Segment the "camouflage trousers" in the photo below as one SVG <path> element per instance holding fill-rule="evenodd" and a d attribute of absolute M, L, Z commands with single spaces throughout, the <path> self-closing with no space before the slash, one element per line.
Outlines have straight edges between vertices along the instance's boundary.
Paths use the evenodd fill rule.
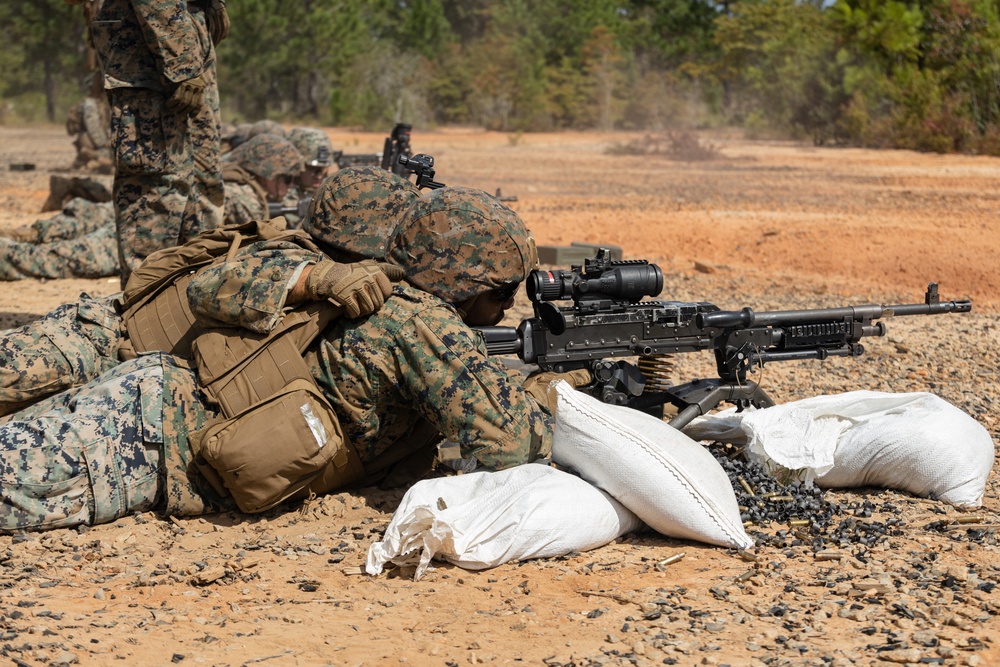
<path fill-rule="evenodd" d="M 122 287 L 126 284 L 129 274 L 145 257 L 159 249 L 179 245 L 203 231 L 222 225 L 224 196 L 221 175 L 218 93 L 213 74 L 205 93 L 206 104 L 192 117 L 171 112 L 166 106 L 166 98 L 163 93 L 141 88 L 117 88 L 109 91 L 112 114 L 112 134 L 115 151 L 115 172 L 113 191 Z"/>
<path fill-rule="evenodd" d="M 74 238 L 36 244 L 13 241 L 0 237 L 0 280 L 11 281 L 32 278 L 93 278 L 118 275 L 120 268 L 114 225 L 107 225 Z"/>
<path fill-rule="evenodd" d="M 82 293 L 78 302 L 61 306 L 40 319 L 8 332 L 0 337 L 0 424 L 4 421 L 2 417 L 53 394 L 85 384 L 119 364 L 118 354 L 122 338 L 122 321 L 113 304 L 116 296 L 94 299 Z"/>
<path fill-rule="evenodd" d="M 77 389 L 55 395 L 16 414 L 0 426 L 0 533 L 105 523 L 134 512 L 156 509 L 163 499 L 162 457 L 164 409 L 163 366 L 159 355 L 148 355 L 131 361 Z"/>
<path fill-rule="evenodd" d="M 49 243 L 62 240 L 74 239 L 102 228 L 110 226 L 113 234 L 114 228 L 114 210 L 110 202 L 98 203 L 87 201 L 75 196 L 64 208 L 64 211 L 48 218 L 37 220 L 29 226 L 35 236 L 33 243 Z"/>

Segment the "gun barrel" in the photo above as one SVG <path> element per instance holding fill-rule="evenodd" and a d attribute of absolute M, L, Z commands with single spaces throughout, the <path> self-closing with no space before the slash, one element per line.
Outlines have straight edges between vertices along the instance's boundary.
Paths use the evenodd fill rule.
<path fill-rule="evenodd" d="M 738 311 L 720 311 L 698 314 L 696 321 L 697 326 L 703 329 L 715 327 L 724 329 L 757 326 L 783 326 L 849 320 L 858 322 L 875 320 L 884 317 L 970 312 L 972 304 L 969 300 L 951 301 L 919 304 L 879 305 L 873 304 L 830 308 L 757 312 L 748 307 Z"/>

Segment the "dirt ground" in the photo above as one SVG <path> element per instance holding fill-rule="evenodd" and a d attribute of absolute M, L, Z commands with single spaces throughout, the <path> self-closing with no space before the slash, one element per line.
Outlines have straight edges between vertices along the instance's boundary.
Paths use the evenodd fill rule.
<path fill-rule="evenodd" d="M 893 535 L 869 550 L 845 548 L 831 561 L 793 540 L 757 546 L 750 554 L 640 532 L 590 552 L 472 572 L 444 564 L 417 582 L 405 568 L 373 578 L 361 573 L 369 543 L 378 540 L 403 492 L 374 490 L 338 494 L 254 517 L 233 514 L 178 521 L 142 515 L 91 528 L 0 538 L 0 664 L 342 665 L 607 664 L 751 665 L 1000 664 L 1000 546 L 996 466 L 981 508 L 971 513 L 899 492 L 875 490 L 828 492 L 846 508 L 870 501 L 878 508 L 873 521 L 896 519 Z M 895 339 L 858 362 L 889 391 L 939 391 L 975 415 L 998 440 L 1000 398 L 995 349 L 1000 291 L 1000 162 L 997 158 L 821 148 L 796 143 L 748 141 L 725 133 L 701 138 L 715 159 L 689 161 L 619 149 L 647 139 L 641 134 L 578 133 L 507 135 L 463 128 L 425 132 L 413 132 L 413 149 L 436 157 L 436 179 L 518 197 L 511 205 L 527 221 L 540 245 L 586 242 L 619 245 L 627 256 L 659 262 L 676 299 L 764 309 L 921 301 L 928 281 L 939 282 L 942 299 L 972 298 L 974 315 L 936 325 L 942 341 L 902 324 Z M 73 148 L 61 128 L 0 128 L 0 229 L 34 221 L 48 193 L 48 175 L 73 162 Z M 116 292 L 118 279 L 7 282 L 0 290 L 0 329 L 23 324 L 86 291 L 93 295 Z M 789 383 L 784 399 L 855 388 L 860 375 L 834 369 L 837 384 L 813 371 L 770 378 Z M 335 147 L 350 154 L 380 151 L 384 135 L 329 128 Z M 18 163 L 34 163 L 34 171 L 10 171 Z M 905 349 L 932 350 L 906 360 Z M 963 349 L 956 341 L 985 341 Z"/>

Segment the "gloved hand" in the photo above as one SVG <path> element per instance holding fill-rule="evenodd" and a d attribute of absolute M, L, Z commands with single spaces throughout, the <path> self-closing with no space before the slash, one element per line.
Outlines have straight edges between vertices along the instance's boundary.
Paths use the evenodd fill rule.
<path fill-rule="evenodd" d="M 378 262 L 377 265 L 380 270 L 393 282 L 400 282 L 406 278 L 406 273 L 404 269 L 396 265 L 385 262 Z"/>
<path fill-rule="evenodd" d="M 224 0 L 212 0 L 205 14 L 207 25 L 213 44 L 217 45 L 228 36 L 230 29 L 230 22 Z"/>
<path fill-rule="evenodd" d="M 564 380 L 575 388 L 583 387 L 593 382 L 593 378 L 590 371 L 586 369 L 577 369 L 565 373 L 561 373 L 549 371 L 537 372 L 527 377 L 521 387 L 540 405 L 546 408 L 550 413 L 554 413 L 554 405 L 549 406 L 549 386 L 553 381 Z"/>
<path fill-rule="evenodd" d="M 346 315 L 351 319 L 374 312 L 380 308 L 392 291 L 392 284 L 373 259 L 355 263 L 344 264 L 325 259 L 314 266 L 306 279 L 307 294 L 314 300 L 328 299 L 334 303 L 344 307 Z"/>
<path fill-rule="evenodd" d="M 190 79 L 180 82 L 165 104 L 173 113 L 191 115 L 203 104 L 204 90 L 206 85 L 204 75 L 201 74 Z"/>

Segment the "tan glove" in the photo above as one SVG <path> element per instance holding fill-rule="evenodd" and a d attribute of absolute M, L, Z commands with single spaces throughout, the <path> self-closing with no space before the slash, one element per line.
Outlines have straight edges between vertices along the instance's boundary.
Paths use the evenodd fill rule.
<path fill-rule="evenodd" d="M 203 104 L 204 90 L 206 85 L 204 75 L 201 74 L 190 79 L 180 82 L 166 103 L 167 107 L 176 114 L 192 115 Z"/>
<path fill-rule="evenodd" d="M 375 312 L 382 306 L 392 291 L 392 284 L 373 259 L 355 263 L 343 264 L 329 260 L 324 260 L 315 265 L 306 280 L 306 287 L 309 297 L 314 300 L 328 299 L 334 303 L 344 307 L 346 315 L 350 318 L 355 318 Z"/>
<path fill-rule="evenodd" d="M 554 413 L 554 405 L 549 406 L 549 387 L 551 383 L 560 380 L 565 380 L 575 388 L 583 387 L 593 382 L 593 378 L 590 371 L 586 369 L 577 369 L 566 373 L 550 372 L 552 371 L 537 372 L 527 377 L 522 386 L 525 391 L 540 405 L 546 408 L 550 413 Z"/>
<path fill-rule="evenodd" d="M 213 44 L 217 45 L 228 36 L 230 29 L 230 22 L 224 0 L 212 0 L 208 8 L 205 13 L 207 25 Z"/>
<path fill-rule="evenodd" d="M 396 265 L 385 262 L 378 262 L 377 267 L 393 282 L 400 282 L 406 278 L 406 273 L 404 269 Z"/>

